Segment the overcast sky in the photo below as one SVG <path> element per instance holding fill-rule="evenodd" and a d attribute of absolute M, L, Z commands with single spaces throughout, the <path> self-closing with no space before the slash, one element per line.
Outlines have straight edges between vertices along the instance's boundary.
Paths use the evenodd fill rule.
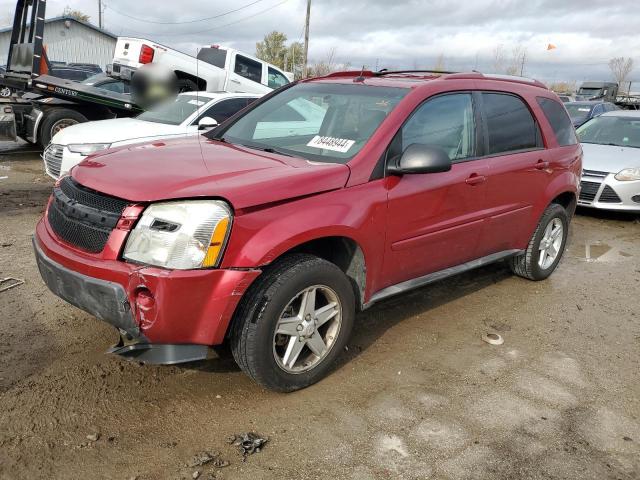
<path fill-rule="evenodd" d="M 518 44 L 526 50 L 525 74 L 549 82 L 556 80 L 608 80 L 611 74 L 606 64 L 610 58 L 618 56 L 633 57 L 639 65 L 631 75 L 640 82 L 640 0 L 618 0 L 611 2 L 590 0 L 312 0 L 309 56 L 311 61 L 321 60 L 335 47 L 337 61 L 359 67 L 432 68 L 441 53 L 445 58 L 445 68 L 452 70 L 476 69 L 488 72 L 494 67 L 494 50 L 501 45 L 507 57 Z M 141 36 L 194 54 L 198 46 L 217 43 L 254 53 L 256 41 L 272 30 L 283 31 L 291 41 L 302 40 L 306 0 L 238 0 L 232 1 L 102 0 L 105 5 L 104 27 L 118 35 Z M 47 17 L 59 16 L 66 5 L 84 11 L 97 24 L 97 0 L 48 0 Z M 15 0 L 0 0 L 0 23 L 7 25 L 15 7 Z M 160 22 L 185 22 L 214 16 L 219 18 L 175 25 Z M 558 48 L 546 50 L 550 43 Z M 219 16 L 234 9 L 238 11 Z M 122 13 L 139 19 L 127 18 Z"/>

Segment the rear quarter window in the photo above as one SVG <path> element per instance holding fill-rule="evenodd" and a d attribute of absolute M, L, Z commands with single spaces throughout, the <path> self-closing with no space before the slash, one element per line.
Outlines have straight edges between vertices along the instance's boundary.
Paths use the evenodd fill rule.
<path fill-rule="evenodd" d="M 551 126 L 557 141 L 560 146 L 574 145 L 578 143 L 574 128 L 565 108 L 557 101 L 544 97 L 537 97 L 537 101 L 545 116 Z"/>

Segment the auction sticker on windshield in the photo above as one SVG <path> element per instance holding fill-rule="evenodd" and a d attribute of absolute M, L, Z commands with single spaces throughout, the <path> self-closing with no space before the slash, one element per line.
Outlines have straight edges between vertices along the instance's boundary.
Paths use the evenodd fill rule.
<path fill-rule="evenodd" d="M 322 149 L 345 153 L 355 144 L 355 140 L 344 139 L 332 137 L 316 135 L 306 146 Z"/>

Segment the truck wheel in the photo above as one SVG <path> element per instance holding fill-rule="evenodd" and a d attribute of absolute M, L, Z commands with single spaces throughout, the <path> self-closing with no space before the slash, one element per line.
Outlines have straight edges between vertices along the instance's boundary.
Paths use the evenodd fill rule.
<path fill-rule="evenodd" d="M 234 358 L 242 370 L 259 384 L 274 391 L 289 392 L 306 387 L 318 381 L 328 373 L 335 360 L 344 348 L 352 330 L 355 313 L 355 297 L 350 281 L 342 271 L 332 263 L 311 255 L 303 254 L 292 254 L 273 263 L 250 287 L 238 308 L 232 324 L 229 339 Z"/>
<path fill-rule="evenodd" d="M 7 98 L 11 96 L 12 94 L 12 90 L 8 87 L 4 87 L 0 89 L 0 97 Z"/>
<path fill-rule="evenodd" d="M 517 275 L 535 281 L 546 279 L 556 268 L 565 250 L 569 224 L 569 217 L 565 209 L 561 205 L 551 204 L 545 210 L 524 254 L 511 258 L 510 263 L 511 270 Z"/>
<path fill-rule="evenodd" d="M 79 123 L 87 122 L 88 120 L 85 116 L 78 112 L 70 109 L 62 108 L 57 109 L 53 109 L 44 113 L 44 117 L 40 126 L 39 143 L 44 149 L 49 144 L 54 135 L 66 127 Z"/>
<path fill-rule="evenodd" d="M 189 79 L 178 79 L 177 83 L 175 84 L 177 85 L 178 93 L 180 93 L 192 91 L 196 91 L 199 89 L 198 88 L 197 84 L 193 81 Z"/>

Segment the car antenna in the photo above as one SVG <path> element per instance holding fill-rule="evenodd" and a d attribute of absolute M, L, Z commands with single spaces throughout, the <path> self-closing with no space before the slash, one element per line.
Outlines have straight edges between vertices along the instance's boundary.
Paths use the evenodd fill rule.
<path fill-rule="evenodd" d="M 359 76 L 354 79 L 354 82 L 364 82 L 365 78 L 364 75 L 365 65 L 363 65 Z"/>

